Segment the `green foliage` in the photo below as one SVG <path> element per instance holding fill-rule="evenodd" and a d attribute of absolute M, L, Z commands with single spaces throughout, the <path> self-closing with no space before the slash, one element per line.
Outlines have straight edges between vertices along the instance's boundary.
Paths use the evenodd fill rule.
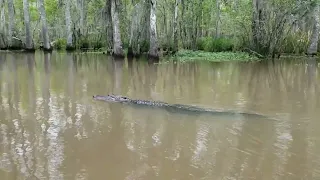
<path fill-rule="evenodd" d="M 253 17 L 255 10 L 252 1 L 247 0 L 235 1 L 221 1 L 203 0 L 186 0 L 179 1 L 177 21 L 177 27 L 178 47 L 182 49 L 187 49 L 189 48 L 201 50 L 200 57 L 205 54 L 201 51 L 212 52 L 225 52 L 248 48 L 261 54 L 259 48 L 255 49 L 259 44 L 268 51 L 272 48 L 275 51 L 280 51 L 290 53 L 301 53 L 305 51 L 309 45 L 307 33 L 311 32 L 313 23 L 312 10 L 315 5 L 316 0 L 277 0 L 263 1 L 267 4 L 262 4 L 267 15 L 263 21 L 260 29 L 263 29 L 262 33 L 255 32 L 253 28 Z M 106 28 L 111 28 L 107 25 L 106 0 L 92 0 L 88 1 L 84 0 L 84 4 L 79 4 L 82 1 L 72 1 L 71 6 L 72 27 L 74 32 L 80 32 L 75 35 L 74 41 L 76 48 L 89 48 L 100 49 L 111 45 L 107 42 L 107 38 Z M 56 40 L 55 47 L 58 49 L 66 49 L 66 29 L 64 1 L 60 0 L 44 0 L 48 29 L 51 42 Z M 176 0 L 157 0 L 157 27 L 158 43 L 161 49 L 168 50 L 172 50 L 176 45 L 173 44 L 173 33 Z M 119 26 L 124 49 L 128 48 L 128 44 L 131 33 L 131 26 L 132 18 L 135 13 L 131 10 L 142 0 L 119 0 L 117 3 L 117 9 L 119 17 Z M 41 40 L 41 23 L 37 4 L 38 0 L 28 0 L 34 41 L 38 48 Z M 23 6 L 22 0 L 14 0 L 15 12 L 15 35 L 24 41 L 25 33 Z M 150 3 L 146 2 L 141 10 L 144 12 L 144 18 L 139 24 L 149 30 L 149 23 Z M 137 40 L 140 44 L 140 51 L 143 53 L 149 51 L 149 42 L 147 33 L 142 31 L 142 36 Z M 291 21 L 297 21 L 303 16 L 308 18 L 301 20 L 307 27 L 303 30 L 299 30 L 295 32 L 291 30 Z M 255 41 L 253 33 L 261 34 L 263 40 Z M 80 21 L 80 11 L 83 5 L 84 9 L 84 20 Z M 227 55 L 229 58 L 231 54 L 222 54 L 214 53 L 214 57 Z M 7 20 L 8 12 L 6 6 L 5 15 Z M 217 32 L 221 38 L 215 39 Z M 80 27 L 80 22 L 84 23 L 84 27 Z M 191 54 L 187 53 L 184 57 L 188 57 Z M 207 55 L 211 57 L 212 53 Z M 218 11 L 218 4 L 220 11 Z M 6 29 L 8 21 L 6 23 Z"/>
<path fill-rule="evenodd" d="M 76 48 L 79 49 L 100 49 L 104 47 L 104 42 L 106 42 L 101 39 L 103 39 L 99 34 L 95 34 L 83 35 L 77 34 L 76 41 Z"/>
<path fill-rule="evenodd" d="M 123 49 L 127 49 L 129 46 L 129 42 L 127 41 L 123 41 L 123 44 L 122 45 Z"/>
<path fill-rule="evenodd" d="M 299 32 L 295 34 L 291 33 L 287 35 L 284 39 L 284 41 L 282 49 L 283 52 L 286 53 L 303 54 L 301 53 L 306 52 L 306 50 L 308 47 L 308 42 L 309 44 L 308 38 L 308 34 L 306 33 Z"/>
<path fill-rule="evenodd" d="M 103 45 L 101 41 L 96 41 L 92 43 L 92 47 L 95 49 L 99 49 L 103 47 Z"/>
<path fill-rule="evenodd" d="M 217 62 L 226 61 L 235 61 L 233 60 L 242 61 L 248 61 L 257 60 L 259 59 L 255 57 L 248 54 L 249 53 L 241 52 L 216 52 L 214 53 L 210 52 L 198 51 L 184 50 L 180 50 L 182 51 L 178 51 L 173 57 L 169 58 L 173 60 L 184 61 L 193 61 L 198 60 L 213 61 Z"/>
<path fill-rule="evenodd" d="M 55 42 L 54 47 L 59 50 L 66 49 L 67 41 L 66 39 L 60 38 L 62 39 L 57 39 Z"/>
<path fill-rule="evenodd" d="M 142 41 L 140 46 L 141 52 L 148 52 L 149 50 L 149 41 Z"/>
<path fill-rule="evenodd" d="M 37 21 L 40 17 L 37 7 L 35 6 L 30 5 L 29 7 L 30 13 L 30 17 L 31 21 Z"/>
<path fill-rule="evenodd" d="M 54 22 L 57 17 L 56 17 L 59 13 L 59 11 L 64 12 L 61 7 L 59 10 L 59 5 L 58 0 L 44 0 L 44 4 L 46 12 L 46 16 L 48 23 L 50 23 Z"/>
<path fill-rule="evenodd" d="M 197 48 L 200 50 L 202 50 L 210 52 L 217 52 L 228 51 L 232 51 L 234 46 L 232 41 L 231 39 L 223 38 L 219 38 L 215 39 L 211 37 L 203 37 L 199 39 L 197 43 Z"/>
<path fill-rule="evenodd" d="M 89 25 L 94 25 L 96 28 L 98 24 L 96 23 L 102 21 L 102 11 L 105 5 L 106 1 L 104 0 L 92 0 L 94 1 L 89 1 L 87 8 L 88 18 L 87 16 L 87 21 Z"/>
<path fill-rule="evenodd" d="M 84 37 L 82 37 L 79 41 L 79 45 L 77 45 L 81 48 L 89 48 L 90 46 L 88 39 Z"/>

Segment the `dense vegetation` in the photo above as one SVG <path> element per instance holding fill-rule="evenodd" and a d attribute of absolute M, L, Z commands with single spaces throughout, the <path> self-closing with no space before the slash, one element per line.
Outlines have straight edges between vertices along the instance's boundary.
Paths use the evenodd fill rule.
<path fill-rule="evenodd" d="M 116 56 L 133 55 L 137 56 L 146 53 L 154 58 L 164 53 L 174 53 L 181 49 L 200 50 L 210 52 L 233 51 L 245 51 L 261 57 L 275 56 L 281 53 L 300 53 L 316 54 L 318 50 L 318 43 L 320 26 L 319 13 L 319 0 L 0 0 L 0 49 L 24 49 L 32 51 L 38 48 L 50 51 L 54 48 L 70 50 L 79 49 L 85 50 L 90 49 L 102 49 L 111 52 Z"/>

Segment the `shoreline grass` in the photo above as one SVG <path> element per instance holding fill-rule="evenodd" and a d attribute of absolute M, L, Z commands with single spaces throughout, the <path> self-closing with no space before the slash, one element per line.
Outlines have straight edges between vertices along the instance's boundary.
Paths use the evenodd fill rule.
<path fill-rule="evenodd" d="M 235 61 L 257 61 L 261 60 L 257 57 L 245 52 L 210 52 L 202 51 L 196 50 L 198 51 L 186 50 L 179 50 L 178 52 L 170 56 L 165 57 L 170 60 L 174 60 L 182 62 L 189 61 L 207 61 L 216 62 Z"/>
<path fill-rule="evenodd" d="M 237 52 L 226 51 L 222 52 L 210 52 L 199 50 L 183 50 L 185 49 L 177 51 L 175 54 L 169 55 L 165 55 L 159 58 L 165 61 L 177 61 L 181 62 L 200 61 L 217 62 L 238 61 L 246 62 L 253 61 L 257 61 L 262 60 L 257 57 L 248 53 L 239 51 Z M 71 51 L 75 53 L 86 54 L 104 54 L 109 55 L 109 53 L 107 49 L 101 48 L 99 49 L 94 49 L 96 50 L 91 49 L 86 51 L 80 50 L 82 49 Z M 0 52 L 25 52 L 22 50 L 1 50 Z M 65 53 L 69 51 L 64 50 L 60 50 L 54 49 L 53 51 L 61 53 Z M 42 51 L 40 50 L 35 50 L 38 51 Z"/>

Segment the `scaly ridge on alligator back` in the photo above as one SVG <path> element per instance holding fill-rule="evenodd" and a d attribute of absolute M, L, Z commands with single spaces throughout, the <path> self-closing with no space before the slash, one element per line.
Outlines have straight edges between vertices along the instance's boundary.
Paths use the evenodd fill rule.
<path fill-rule="evenodd" d="M 204 108 L 200 107 L 191 105 L 175 104 L 169 104 L 165 102 L 158 101 L 142 100 L 135 99 L 131 99 L 125 96 L 116 95 L 110 94 L 106 96 L 98 95 L 94 95 L 92 99 L 97 100 L 109 102 L 116 102 L 128 104 L 138 105 L 152 107 L 161 107 L 165 109 L 170 112 L 184 112 L 205 113 L 209 113 L 229 115 L 234 114 L 232 115 L 237 115 L 237 114 L 245 116 L 253 116 L 259 118 L 264 118 L 277 120 L 275 118 L 271 118 L 261 114 L 255 113 L 240 112 L 228 110 L 223 110 Z"/>

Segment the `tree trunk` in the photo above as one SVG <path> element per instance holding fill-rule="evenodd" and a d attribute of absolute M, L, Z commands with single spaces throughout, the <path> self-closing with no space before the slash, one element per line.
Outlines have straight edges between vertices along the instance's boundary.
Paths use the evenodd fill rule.
<path fill-rule="evenodd" d="M 180 36 L 183 48 L 186 48 L 186 38 L 187 36 L 185 24 L 185 0 L 181 0 L 181 6 L 182 6 L 181 10 L 181 14 L 180 29 Z"/>
<path fill-rule="evenodd" d="M 188 31 L 190 39 L 189 37 L 188 41 L 188 45 L 192 50 L 196 50 L 196 44 L 192 42 L 196 42 L 197 30 L 198 15 L 197 12 L 197 3 L 192 3 L 191 5 L 192 7 L 191 6 L 192 13 L 191 11 L 192 22 L 190 23 L 193 25 L 188 27 L 189 31 Z"/>
<path fill-rule="evenodd" d="M 216 28 L 215 37 L 218 38 L 220 37 L 220 1 L 218 0 L 216 0 L 217 11 L 216 14 L 217 12 L 216 17 Z"/>
<path fill-rule="evenodd" d="M 197 42 L 198 29 L 199 15 L 198 13 L 199 9 L 199 5 L 202 2 L 200 1 L 201 2 L 194 3 L 192 5 L 192 17 L 196 18 L 194 20 L 193 18 L 192 24 L 191 22 L 192 26 L 193 27 L 190 27 L 191 38 L 189 42 L 189 44 L 192 50 L 196 50 L 197 49 L 196 45 L 197 44 L 192 42 Z M 200 3 L 198 4 L 196 3 Z"/>
<path fill-rule="evenodd" d="M 70 11 L 70 0 L 65 0 L 65 13 L 67 33 L 67 45 L 66 49 L 68 50 L 72 50 L 74 49 L 73 40 L 72 23 Z"/>
<path fill-rule="evenodd" d="M 80 0 L 80 34 L 83 35 L 84 35 L 85 31 L 86 23 L 86 5 L 85 0 Z"/>
<path fill-rule="evenodd" d="M 119 24 L 120 24 L 118 15 L 118 11 L 116 5 L 116 0 L 111 0 L 111 13 L 113 28 L 113 52 L 112 54 L 117 57 L 121 57 L 120 58 L 124 57 L 124 52 L 122 46 L 121 36 Z"/>
<path fill-rule="evenodd" d="M 7 43 L 6 39 L 5 36 L 6 38 L 5 23 L 5 14 L 4 1 L 2 0 L 0 0 L 0 23 L 1 21 L 0 26 L 0 49 L 6 49 L 7 45 L 6 43 Z"/>
<path fill-rule="evenodd" d="M 163 36 L 161 33 L 161 38 L 159 39 L 163 38 L 164 40 L 164 38 L 168 39 L 168 29 L 167 25 L 168 26 L 166 13 L 166 9 L 164 6 L 162 10 L 164 12 L 163 15 L 163 28 L 162 32 L 163 30 Z M 163 45 L 160 46 L 165 49 L 168 49 L 169 44 L 170 40 L 168 43 L 168 41 L 162 44 L 164 44 L 165 47 L 162 47 Z"/>
<path fill-rule="evenodd" d="M 141 30 L 140 32 L 143 14 L 143 2 L 140 2 L 134 6 L 132 13 L 131 21 L 130 34 L 129 43 L 128 56 L 133 57 L 138 56 L 140 53 L 139 38 L 141 35 Z"/>
<path fill-rule="evenodd" d="M 29 4 L 28 0 L 23 0 L 23 5 L 24 17 L 24 21 L 26 33 L 26 44 L 25 49 L 30 51 L 34 51 L 34 47 L 33 43 L 32 34 L 30 23 L 29 6 Z"/>
<path fill-rule="evenodd" d="M 266 32 L 265 33 L 266 19 L 266 12 L 265 8 L 266 4 L 266 0 L 252 0 L 253 6 L 253 12 L 252 25 L 252 29 L 253 41 L 252 46 L 256 52 L 266 53 L 268 51 L 267 48 L 269 47 L 264 47 L 263 43 L 265 38 Z"/>
<path fill-rule="evenodd" d="M 128 56 L 134 57 L 138 57 L 141 53 L 146 52 L 148 52 L 149 48 L 149 33 L 150 10 L 150 6 L 149 2 L 144 1 L 140 1 L 139 3 L 135 5 L 132 12 L 131 11 L 132 16 L 131 21 L 130 35 L 128 52 Z"/>
<path fill-rule="evenodd" d="M 310 44 L 308 49 L 307 52 L 308 55 L 315 55 L 317 54 L 318 44 L 319 35 L 320 27 L 319 10 L 319 5 L 318 2 L 314 8 L 313 16 L 314 20 L 314 23 L 313 30 L 312 34 L 310 38 Z"/>
<path fill-rule="evenodd" d="M 44 4 L 44 0 L 39 0 L 39 9 L 40 15 L 42 26 L 42 35 L 43 43 L 43 47 L 45 51 L 49 51 L 52 50 L 50 43 L 50 41 L 48 31 L 46 19 L 46 14 Z"/>
<path fill-rule="evenodd" d="M 178 14 L 179 4 L 179 0 L 176 0 L 175 3 L 174 17 L 173 30 L 173 52 L 175 53 L 178 49 L 178 45 L 177 30 L 177 26 Z"/>
<path fill-rule="evenodd" d="M 106 12 L 105 10 L 106 14 L 106 25 L 107 41 L 108 50 L 112 49 L 113 47 L 113 31 L 111 10 L 111 0 L 107 0 L 106 3 Z"/>
<path fill-rule="evenodd" d="M 149 53 L 149 57 L 158 59 L 159 58 L 158 47 L 157 37 L 156 22 L 156 0 L 150 0 L 151 4 L 150 13 L 150 42 Z"/>
<path fill-rule="evenodd" d="M 9 22 L 8 29 L 8 47 L 11 48 L 13 47 L 13 37 L 15 33 L 15 22 L 14 7 L 13 0 L 7 0 L 8 6 L 8 18 Z"/>
<path fill-rule="evenodd" d="M 145 0 L 143 3 L 143 22 L 144 26 L 140 27 L 140 34 L 139 41 L 140 47 L 143 46 L 142 51 L 143 52 L 148 52 L 150 47 L 150 7 L 150 2 Z"/>

